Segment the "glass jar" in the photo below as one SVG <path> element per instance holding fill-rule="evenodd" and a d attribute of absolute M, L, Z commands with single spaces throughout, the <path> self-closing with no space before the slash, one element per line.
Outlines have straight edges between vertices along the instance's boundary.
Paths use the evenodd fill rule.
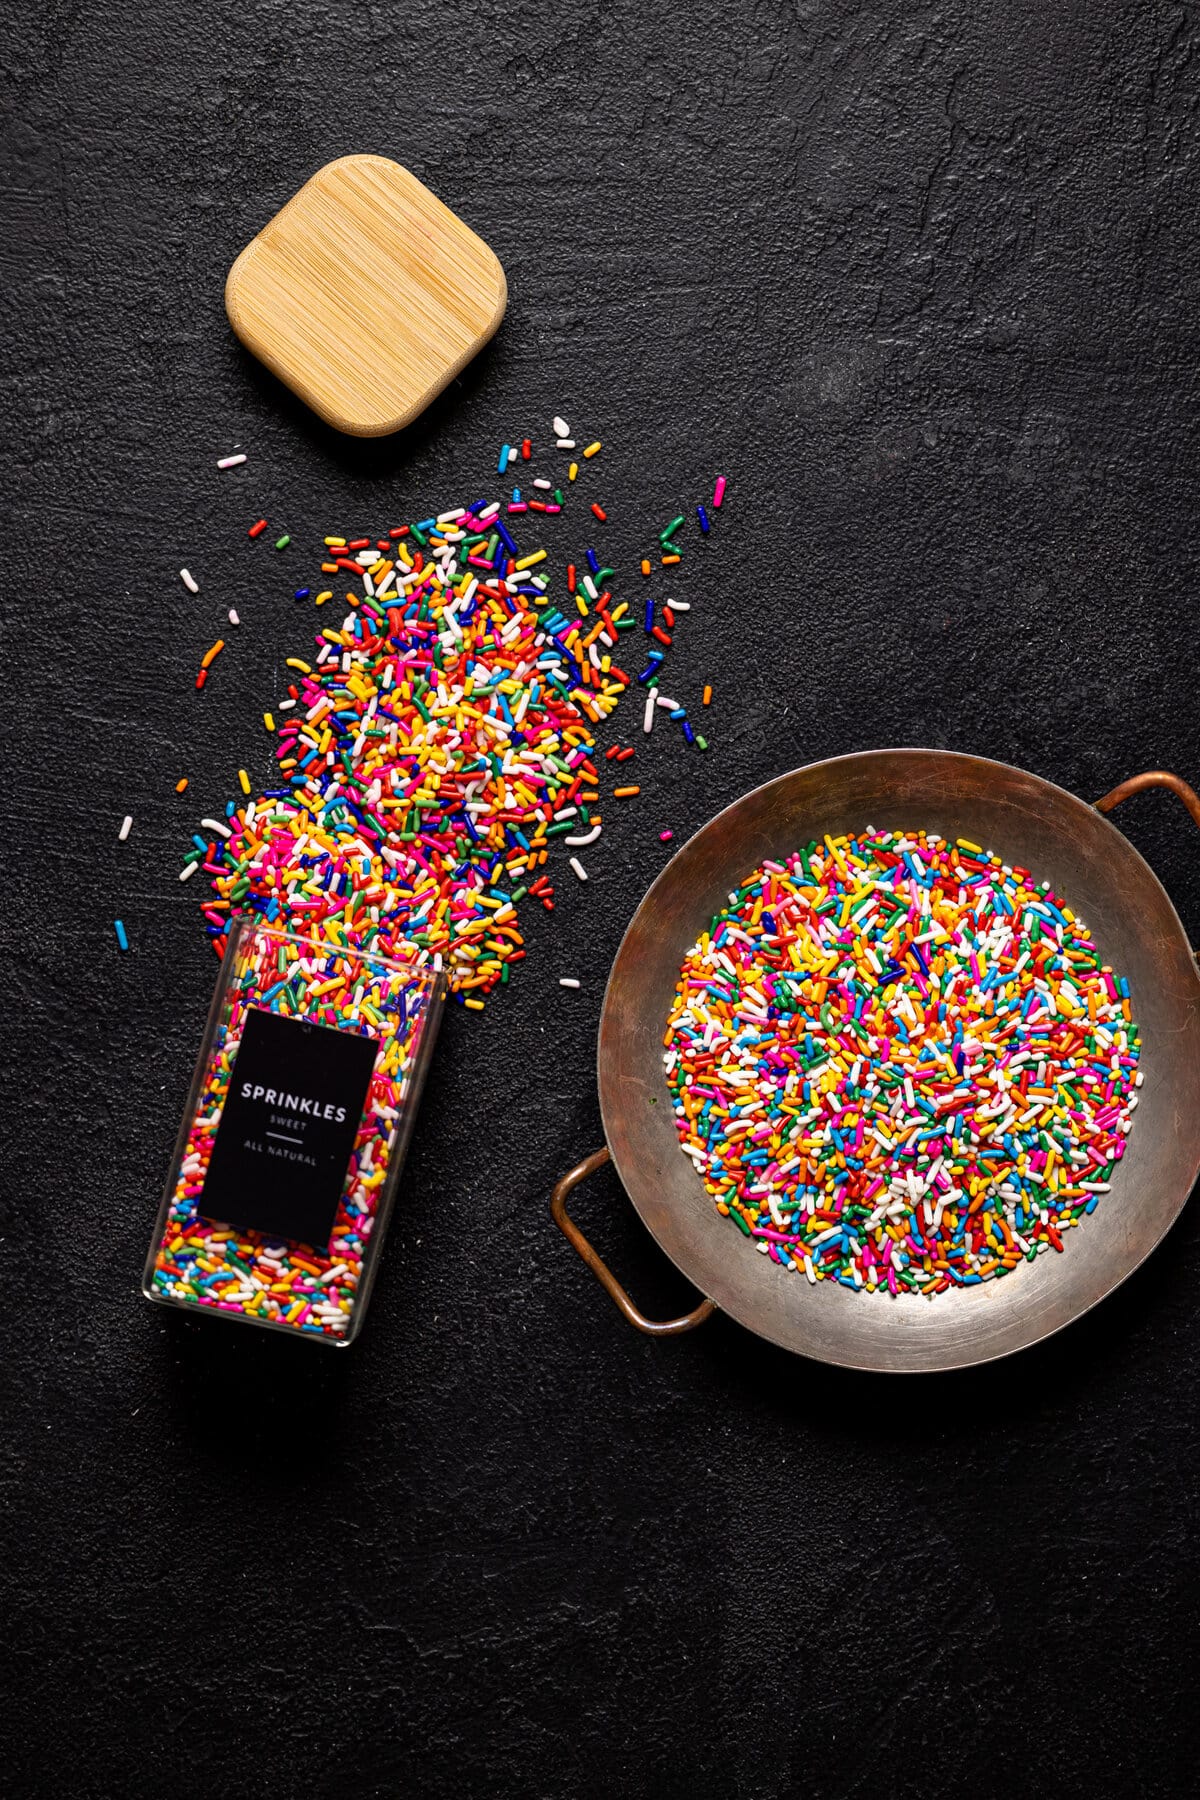
<path fill-rule="evenodd" d="M 445 975 L 424 964 L 411 965 L 295 936 L 239 918 L 228 934 L 222 966 L 143 1277 L 143 1294 L 157 1302 L 343 1345 L 353 1340 L 362 1323 L 445 998 Z"/>

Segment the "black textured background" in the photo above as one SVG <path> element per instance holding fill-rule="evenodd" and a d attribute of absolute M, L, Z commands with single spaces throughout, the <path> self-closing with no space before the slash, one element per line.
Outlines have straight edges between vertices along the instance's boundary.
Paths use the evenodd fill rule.
<path fill-rule="evenodd" d="M 1116 1299 L 1042 1349 L 980 1372 L 906 1382 L 848 1376 L 786 1358 L 722 1320 L 674 1343 L 636 1338 L 548 1222 L 551 1181 L 601 1138 L 591 1064 L 604 978 L 625 920 L 663 857 L 659 827 L 686 834 L 746 787 L 814 757 L 893 741 L 945 745 L 1016 761 L 1092 798 L 1143 765 L 1200 776 L 1193 650 L 1200 299 L 1196 8 L 1146 0 L 679 4 L 412 4 L 51 0 L 8 12 L 3 42 L 0 769 L 4 788 L 3 1126 L 3 1786 L 22 1795 L 821 1795 L 1195 1791 L 1200 1228 L 1194 1209 Z M 450 1012 L 366 1332 L 344 1356 L 150 1309 L 136 1290 L 215 966 L 177 864 L 191 821 L 270 765 L 259 716 L 312 627 L 289 589 L 313 573 L 325 529 L 378 529 L 486 491 L 498 443 L 560 412 L 606 447 L 589 472 L 623 565 L 723 468 L 732 484 L 719 529 L 676 586 L 696 603 L 673 656 L 672 688 L 717 685 L 707 759 L 659 733 L 637 766 L 646 791 L 588 857 L 593 879 L 528 921 L 529 961 L 482 1017 Z M 510 276 L 511 308 L 495 344 L 410 433 L 365 446 L 328 433 L 239 350 L 222 315 L 222 279 L 236 252 L 317 165 L 355 148 L 394 154 L 490 239 Z M 577 1211 L 647 1309 L 686 1300 L 610 1178 L 596 1178 Z M 1121 816 L 1200 932 L 1200 849 L 1182 812 L 1154 796 Z M 192 675 L 232 602 L 245 621 L 200 697 Z M 285 556 L 243 534 L 260 510 L 295 539 Z M 588 541 L 580 515 L 546 539 L 564 553 Z M 220 476 L 213 461 L 240 442 L 251 462 Z"/>

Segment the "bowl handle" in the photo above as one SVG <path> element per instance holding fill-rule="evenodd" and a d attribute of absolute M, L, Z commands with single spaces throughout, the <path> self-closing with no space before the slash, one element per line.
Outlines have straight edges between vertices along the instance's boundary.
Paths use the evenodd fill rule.
<path fill-rule="evenodd" d="M 1107 814 L 1123 801 L 1137 793 L 1153 787 L 1167 788 L 1180 799 L 1196 824 L 1200 827 L 1200 796 L 1178 776 L 1164 770 L 1152 770 L 1130 777 L 1094 803 L 1096 810 Z"/>
<path fill-rule="evenodd" d="M 596 1276 L 626 1319 L 641 1332 L 656 1337 L 679 1334 L 692 1329 L 705 1321 L 715 1309 L 715 1303 L 707 1297 L 690 1313 L 666 1321 L 649 1319 L 636 1306 L 595 1249 L 568 1214 L 566 1202 L 572 1189 L 610 1160 L 609 1149 L 605 1146 L 585 1159 L 560 1180 L 554 1189 L 551 1201 L 551 1216 L 579 1255 Z"/>

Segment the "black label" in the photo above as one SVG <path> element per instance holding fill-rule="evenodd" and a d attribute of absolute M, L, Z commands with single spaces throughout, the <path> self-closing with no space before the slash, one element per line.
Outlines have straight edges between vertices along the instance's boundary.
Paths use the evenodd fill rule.
<path fill-rule="evenodd" d="M 318 1249 L 327 1248 L 379 1046 L 374 1038 L 253 1009 L 247 1015 L 201 1197 L 199 1211 L 209 1220 L 307 1244 Z"/>

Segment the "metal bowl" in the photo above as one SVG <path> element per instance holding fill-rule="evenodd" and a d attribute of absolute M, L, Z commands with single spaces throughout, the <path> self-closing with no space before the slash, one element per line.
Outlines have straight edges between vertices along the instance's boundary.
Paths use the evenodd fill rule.
<path fill-rule="evenodd" d="M 598 1087 L 607 1146 L 571 1171 L 554 1191 L 552 1215 L 633 1324 L 657 1336 L 690 1329 L 718 1308 L 754 1332 L 792 1351 L 838 1365 L 874 1371 L 933 1371 L 978 1363 L 1013 1353 L 1060 1329 L 1109 1294 L 1150 1254 L 1182 1210 L 1200 1170 L 1200 975 L 1181 922 L 1156 875 L 1124 836 L 1103 815 L 1130 794 L 1151 785 L 1171 788 L 1200 825 L 1200 798 L 1177 777 L 1158 771 L 1134 777 L 1091 806 L 1042 778 L 983 758 L 932 750 L 894 749 L 849 755 L 799 769 L 753 791 L 714 818 L 676 854 L 644 897 L 621 943 L 606 989 L 598 1040 Z M 1087 924 L 1104 960 L 1129 981 L 1145 1080 L 1125 1155 L 1097 1211 L 1066 1235 L 1062 1254 L 1045 1254 L 990 1283 L 928 1297 L 852 1294 L 831 1281 L 813 1286 L 750 1249 L 721 1214 L 679 1146 L 662 1063 L 662 1034 L 683 957 L 711 916 L 754 868 L 825 834 L 856 833 L 868 827 L 935 830 L 947 838 L 966 837 L 1047 879 Z M 610 1157 L 643 1222 L 672 1261 L 706 1298 L 693 1313 L 661 1323 L 643 1316 L 566 1212 L 570 1189 Z"/>

